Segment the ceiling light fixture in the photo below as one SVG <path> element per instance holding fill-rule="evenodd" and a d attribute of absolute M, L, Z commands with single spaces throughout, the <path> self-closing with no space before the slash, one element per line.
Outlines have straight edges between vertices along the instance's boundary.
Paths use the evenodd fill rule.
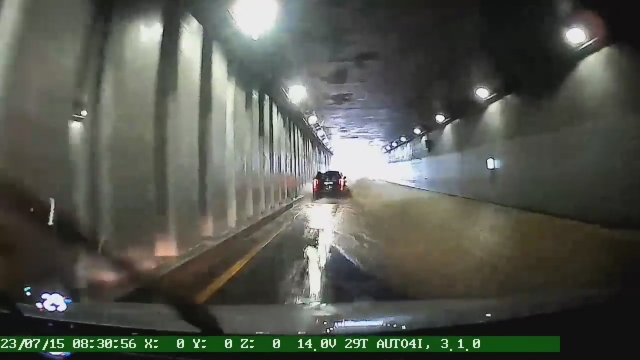
<path fill-rule="evenodd" d="M 483 100 L 484 100 L 488 99 L 491 95 L 491 92 L 485 87 L 477 87 L 475 91 L 475 95 L 479 98 Z"/>
<path fill-rule="evenodd" d="M 316 115 L 312 115 L 310 116 L 309 116 L 307 120 L 310 125 L 313 125 L 317 123 L 318 121 L 318 117 Z"/>
<path fill-rule="evenodd" d="M 588 41 L 588 36 L 585 30 L 577 26 L 574 26 L 566 30 L 565 35 L 567 42 L 573 46 L 578 46 Z"/>
<path fill-rule="evenodd" d="M 287 95 L 292 103 L 297 104 L 299 104 L 307 98 L 307 90 L 305 86 L 301 85 L 297 84 L 299 85 L 294 85 L 290 87 L 287 93 Z"/>
<path fill-rule="evenodd" d="M 240 30 L 242 32 L 254 40 L 256 40 L 274 27 L 277 20 L 278 12 L 278 3 L 274 0 L 237 0 L 229 11 L 232 18 Z"/>

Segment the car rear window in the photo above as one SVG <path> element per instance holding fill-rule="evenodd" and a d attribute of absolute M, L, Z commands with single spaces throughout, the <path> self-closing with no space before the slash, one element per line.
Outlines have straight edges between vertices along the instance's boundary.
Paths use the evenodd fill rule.
<path fill-rule="evenodd" d="M 332 181 L 336 181 L 340 179 L 341 177 L 339 172 L 335 171 L 329 171 L 324 174 L 325 175 L 325 179 Z"/>

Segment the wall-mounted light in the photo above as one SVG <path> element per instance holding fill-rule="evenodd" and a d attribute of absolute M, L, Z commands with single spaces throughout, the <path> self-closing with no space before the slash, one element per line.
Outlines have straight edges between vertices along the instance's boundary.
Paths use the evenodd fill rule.
<path fill-rule="evenodd" d="M 318 121 L 318 117 L 316 115 L 312 115 L 310 116 L 309 116 L 307 120 L 310 125 L 313 125 L 317 123 Z"/>
<path fill-rule="evenodd" d="M 497 168 L 497 164 L 496 160 L 492 157 L 490 157 L 486 159 L 486 166 L 488 170 L 494 170 Z"/>
<path fill-rule="evenodd" d="M 442 114 L 439 114 L 435 115 L 435 121 L 440 124 L 444 122 L 446 119 L 446 117 Z"/>
<path fill-rule="evenodd" d="M 400 139 L 401 142 L 406 142 L 408 140 L 405 136 L 401 136 Z"/>
<path fill-rule="evenodd" d="M 83 109 L 72 115 L 72 120 L 75 122 L 82 122 L 88 114 L 88 111 L 84 109 Z"/>
<path fill-rule="evenodd" d="M 422 129 L 420 127 L 416 127 L 413 129 L 413 133 L 416 135 L 418 135 L 422 133 Z"/>

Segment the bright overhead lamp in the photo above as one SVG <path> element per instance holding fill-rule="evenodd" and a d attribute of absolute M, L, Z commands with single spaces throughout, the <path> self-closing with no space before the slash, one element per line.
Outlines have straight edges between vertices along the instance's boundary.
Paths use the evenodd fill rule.
<path fill-rule="evenodd" d="M 318 121 L 318 117 L 316 115 L 312 115 L 310 116 L 309 116 L 307 120 L 310 125 L 313 125 L 317 123 Z"/>
<path fill-rule="evenodd" d="M 483 100 L 485 100 L 490 97 L 491 93 L 486 87 L 477 87 L 475 91 L 475 95 L 479 98 Z"/>
<path fill-rule="evenodd" d="M 440 124 L 444 122 L 446 119 L 446 117 L 442 114 L 437 114 L 435 117 L 435 121 Z"/>
<path fill-rule="evenodd" d="M 401 136 L 400 139 L 401 142 L 406 142 L 408 140 L 405 136 Z"/>
<path fill-rule="evenodd" d="M 297 104 L 299 104 L 307 98 L 307 90 L 305 86 L 301 85 L 294 85 L 289 88 L 287 95 L 292 103 Z"/>
<path fill-rule="evenodd" d="M 399 146 L 398 145 L 398 144 L 395 140 L 393 143 L 392 141 L 392 146 L 395 147 Z"/>
<path fill-rule="evenodd" d="M 229 11 L 233 19 L 240 31 L 249 36 L 254 40 L 256 40 L 274 27 L 277 19 L 279 7 L 276 0 L 237 0 Z"/>
<path fill-rule="evenodd" d="M 565 35 L 566 41 L 570 44 L 574 46 L 578 46 L 588 41 L 588 36 L 585 30 L 579 27 L 575 26 L 566 30 Z"/>
<path fill-rule="evenodd" d="M 416 135 L 420 135 L 418 134 L 422 133 L 422 129 L 419 127 L 415 127 L 413 130 L 413 133 Z"/>

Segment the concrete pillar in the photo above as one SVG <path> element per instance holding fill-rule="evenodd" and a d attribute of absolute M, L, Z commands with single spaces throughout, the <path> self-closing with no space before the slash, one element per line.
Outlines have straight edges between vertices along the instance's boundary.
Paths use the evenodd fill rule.
<path fill-rule="evenodd" d="M 282 177 L 283 197 L 284 201 L 288 200 L 290 196 L 289 182 L 290 166 L 289 136 L 289 118 L 285 115 L 281 114 L 282 126 Z"/>
<path fill-rule="evenodd" d="M 228 218 L 231 198 L 230 192 L 234 185 L 228 182 L 228 166 L 232 166 L 227 159 L 227 110 L 227 104 L 230 86 L 228 76 L 227 62 L 221 49 L 218 44 L 212 42 L 211 67 L 212 80 L 211 101 L 212 105 L 211 114 L 211 144 L 210 149 L 212 161 L 207 170 L 207 177 L 208 187 L 207 200 L 213 219 L 213 235 L 221 233 L 228 229 L 230 223 Z"/>
<path fill-rule="evenodd" d="M 235 183 L 237 226 L 244 224 L 247 218 L 247 208 L 248 178 L 247 168 L 248 142 L 248 121 L 246 117 L 245 105 L 246 101 L 246 93 L 236 82 L 234 101 L 234 114 L 233 118 L 234 134 L 233 138 L 235 157 Z"/>
<path fill-rule="evenodd" d="M 69 139 L 71 160 L 74 174 L 72 182 L 74 186 L 73 192 L 74 212 L 81 226 L 94 236 L 98 236 L 97 229 L 99 222 L 99 172 L 97 152 L 93 146 L 98 143 L 96 110 L 99 102 L 100 86 L 104 62 L 103 54 L 108 30 L 107 17 L 103 15 L 108 12 L 102 7 L 95 7 L 90 30 L 86 37 L 87 43 L 84 56 L 80 64 L 76 97 L 74 101 L 74 119 L 79 121 L 70 122 L 69 131 Z"/>
<path fill-rule="evenodd" d="M 250 159 L 251 173 L 251 182 L 252 186 L 251 191 L 252 204 L 251 208 L 252 212 L 250 216 L 256 217 L 262 213 L 262 203 L 263 199 L 261 189 L 263 185 L 262 178 L 262 166 L 261 162 L 262 156 L 262 151 L 260 133 L 261 133 L 260 129 L 261 125 L 259 117 L 259 94 L 255 91 L 251 91 L 250 104 L 250 117 L 249 117 L 251 129 L 250 134 L 250 149 L 251 155 Z"/>
<path fill-rule="evenodd" d="M 168 109 L 162 98 L 160 90 L 168 87 L 169 77 L 158 78 L 160 66 L 171 59 L 161 60 L 161 54 L 166 56 L 169 43 L 177 40 L 177 36 L 166 35 L 162 52 L 164 20 L 162 2 L 133 2 L 115 1 L 109 35 L 104 54 L 104 61 L 99 104 L 90 123 L 95 126 L 92 147 L 96 153 L 98 180 L 99 217 L 98 226 L 101 239 L 109 242 L 112 248 L 144 258 L 173 254 L 176 249 L 172 246 L 167 215 L 166 158 L 166 125 Z M 174 22 L 180 20 L 174 16 Z"/>
<path fill-rule="evenodd" d="M 311 158 L 309 156 L 309 150 L 311 147 L 311 142 L 308 138 L 304 143 L 304 151 L 305 167 L 304 171 L 307 178 L 311 177 L 309 176 L 311 172 L 311 166 L 310 162 Z"/>
<path fill-rule="evenodd" d="M 278 206 L 282 204 L 285 196 L 283 176 L 284 178 L 284 153 L 283 138 L 284 136 L 282 116 L 278 108 L 276 108 L 276 112 L 274 127 L 275 151 L 277 158 L 276 166 L 277 170 L 276 181 L 276 186 L 277 190 L 276 195 L 276 202 Z"/>
<path fill-rule="evenodd" d="M 300 149 L 301 167 L 300 171 L 301 171 L 302 184 L 306 184 L 307 183 L 315 176 L 315 171 L 311 177 L 307 177 L 306 170 L 309 165 L 308 161 L 310 160 L 306 158 L 306 151 L 305 147 L 306 143 L 306 139 L 304 135 L 302 134 L 301 133 L 300 144 Z"/>
<path fill-rule="evenodd" d="M 293 173 L 295 184 L 295 188 L 296 196 L 298 196 L 300 192 L 300 180 L 299 167 L 300 161 L 299 146 L 299 130 L 297 126 L 293 126 L 292 133 L 293 157 Z"/>
<path fill-rule="evenodd" d="M 74 207 L 72 194 L 74 185 L 69 141 L 71 134 L 70 128 L 80 77 L 96 75 L 86 73 L 86 68 L 80 65 L 85 61 L 93 16 L 91 3 L 85 0 L 63 0 L 54 2 L 28 1 L 4 1 L 0 2 L 0 118 L 0 167 L 3 173 L 21 182 L 44 200 L 54 198 L 57 207 L 71 211 Z"/>
<path fill-rule="evenodd" d="M 164 98 L 168 106 L 167 131 L 166 135 L 168 202 L 168 216 L 172 240 L 177 246 L 177 253 L 181 253 L 200 243 L 198 195 L 198 177 L 199 157 L 198 144 L 197 140 L 199 135 L 199 108 L 201 65 L 201 54 L 203 38 L 203 30 L 201 25 L 190 15 L 185 12 L 180 15 L 180 22 L 171 23 L 178 28 L 179 39 L 177 43 L 171 42 L 177 46 L 166 50 L 176 53 L 169 56 L 177 58 L 176 75 L 177 79 L 175 88 L 168 91 Z M 168 69 L 161 69 L 160 75 L 171 76 Z M 165 35 L 167 30 L 165 25 Z"/>
<path fill-rule="evenodd" d="M 243 131 L 236 135 L 237 139 L 241 140 L 240 145 L 242 146 L 243 172 L 244 177 L 243 186 L 241 190 L 244 194 L 244 204 L 243 221 L 248 221 L 253 215 L 253 156 L 252 148 L 253 134 L 253 121 L 251 111 L 252 91 L 244 89 L 238 89 L 243 93 L 242 116 L 238 118 L 238 123 Z"/>
<path fill-rule="evenodd" d="M 259 192 L 258 196 L 259 202 L 258 211 L 262 216 L 266 209 L 266 188 L 268 184 L 266 180 L 268 178 L 269 168 L 269 163 L 267 143 L 268 124 L 266 124 L 268 119 L 266 115 L 265 108 L 268 109 L 264 93 L 259 93 L 257 102 L 258 124 L 259 137 L 258 142 L 258 153 L 259 161 L 258 180 Z"/>
<path fill-rule="evenodd" d="M 229 77 L 227 86 L 226 115 L 226 134 L 225 171 L 226 176 L 225 181 L 227 185 L 227 224 L 229 228 L 235 228 L 237 221 L 236 183 L 236 167 L 235 140 L 235 113 L 236 103 L 235 105 L 236 90 L 235 79 Z"/>
<path fill-rule="evenodd" d="M 280 204 L 281 198 L 281 192 L 279 179 L 280 173 L 280 134 L 280 130 L 278 118 L 278 107 L 272 99 L 271 104 L 271 125 L 270 129 L 272 142 L 271 153 L 273 158 L 272 175 L 272 184 L 273 198 L 272 207 L 275 208 Z"/>
<path fill-rule="evenodd" d="M 303 156 L 304 156 L 302 151 L 303 145 L 303 133 L 302 133 L 299 128 L 298 133 L 298 148 L 299 168 L 298 170 L 300 182 L 300 186 L 301 186 L 308 182 L 311 179 L 306 179 L 303 172 L 304 164 L 305 160 Z"/>
<path fill-rule="evenodd" d="M 266 134 L 268 164 L 269 168 L 267 174 L 267 184 L 266 189 L 267 193 L 266 200 L 266 207 L 269 212 L 274 209 L 275 199 L 275 164 L 274 139 L 273 131 L 274 133 L 274 119 L 275 103 L 267 96 L 265 96 L 265 111 L 267 111 L 267 118 L 265 118 L 265 130 Z"/>
<path fill-rule="evenodd" d="M 208 35 L 204 34 L 201 55 L 201 61 L 202 65 L 200 79 L 199 114 L 198 145 L 199 158 L 198 179 L 198 196 L 200 219 L 200 234 L 204 237 L 212 237 L 214 234 L 214 217 L 212 211 L 213 206 L 208 195 L 211 191 L 212 185 L 209 178 L 210 169 L 213 164 L 212 123 L 212 60 L 213 44 L 212 40 Z"/>

